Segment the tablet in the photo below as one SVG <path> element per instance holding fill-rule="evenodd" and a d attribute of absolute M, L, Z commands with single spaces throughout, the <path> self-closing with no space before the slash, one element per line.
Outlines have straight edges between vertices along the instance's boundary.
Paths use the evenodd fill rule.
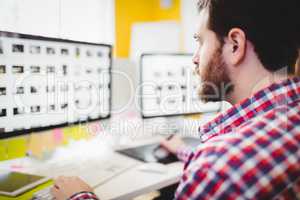
<path fill-rule="evenodd" d="M 0 171 L 0 195 L 2 195 L 13 196 L 13 197 L 25 192 L 51 179 L 41 176 L 33 175 L 22 173 L 16 172 Z"/>
<path fill-rule="evenodd" d="M 144 145 L 140 146 L 131 148 L 124 149 L 117 151 L 117 152 L 135 159 L 145 162 L 156 162 L 164 164 L 168 164 L 180 161 L 176 158 L 178 157 L 170 153 L 162 147 L 161 148 L 159 143 L 155 143 L 153 144 Z M 200 144 L 200 139 L 188 137 L 181 138 L 186 144 L 192 148 L 194 148 Z"/>

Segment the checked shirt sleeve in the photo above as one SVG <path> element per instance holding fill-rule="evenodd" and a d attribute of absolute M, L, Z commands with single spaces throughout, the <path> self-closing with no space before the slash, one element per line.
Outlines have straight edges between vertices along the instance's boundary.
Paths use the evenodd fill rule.
<path fill-rule="evenodd" d="M 77 193 L 70 197 L 68 200 L 100 200 L 94 193 L 90 192 L 80 192 L 78 193 Z"/>
<path fill-rule="evenodd" d="M 193 152 L 191 147 L 186 146 L 182 146 L 184 147 L 179 148 L 176 153 L 177 156 L 179 160 L 183 161 L 184 163 L 188 162 L 189 159 L 192 154 L 192 152 Z"/>

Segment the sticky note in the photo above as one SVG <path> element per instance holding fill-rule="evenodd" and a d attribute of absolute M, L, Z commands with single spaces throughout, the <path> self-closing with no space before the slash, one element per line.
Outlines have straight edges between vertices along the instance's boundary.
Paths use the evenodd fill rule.
<path fill-rule="evenodd" d="M 55 144 L 62 144 L 63 142 L 63 133 L 62 129 L 54 129 L 52 135 L 53 133 L 53 137 Z"/>
<path fill-rule="evenodd" d="M 65 135 L 63 142 L 64 140 L 64 144 L 69 144 L 67 143 L 71 140 L 75 140 L 86 139 L 88 135 L 88 133 L 86 129 L 86 128 L 81 125 L 75 125 L 77 126 L 68 127 L 63 129 L 64 137 Z"/>
<path fill-rule="evenodd" d="M 48 131 L 36 133 L 32 133 L 30 136 L 28 146 L 28 152 L 30 155 L 40 159 L 42 159 L 46 156 L 45 155 L 50 153 L 55 149 L 56 145 L 53 138 L 52 133 L 53 135 L 53 131 L 51 130 L 52 131 Z"/>
<path fill-rule="evenodd" d="M 48 153 L 50 153 L 54 150 L 56 146 L 55 142 L 53 138 L 53 131 L 51 130 L 52 131 L 43 132 L 41 136 L 42 136 L 43 150 Z"/>
<path fill-rule="evenodd" d="M 95 123 L 91 123 L 87 125 L 87 129 L 89 136 L 94 136 L 99 133 L 103 132 L 103 128 L 102 124 L 98 122 L 93 122 Z"/>
<path fill-rule="evenodd" d="M 199 120 L 202 116 L 202 114 L 194 114 L 192 115 L 187 115 L 186 118 L 194 120 Z"/>
<path fill-rule="evenodd" d="M 34 134 L 34 133 L 30 135 L 28 147 L 28 153 L 30 153 L 30 155 L 38 158 L 41 159 L 43 158 L 43 153 L 44 149 L 43 146 L 43 142 L 42 135 L 40 134 Z"/>

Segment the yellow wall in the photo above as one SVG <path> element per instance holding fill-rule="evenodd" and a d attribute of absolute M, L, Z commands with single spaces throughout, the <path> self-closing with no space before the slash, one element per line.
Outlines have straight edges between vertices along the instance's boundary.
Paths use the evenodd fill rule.
<path fill-rule="evenodd" d="M 180 0 L 173 0 L 173 4 L 171 8 L 165 9 L 160 7 L 160 0 L 154 0 L 155 8 L 155 15 L 154 20 L 174 20 L 179 22 L 181 18 L 180 11 Z"/>
<path fill-rule="evenodd" d="M 125 58 L 129 56 L 130 40 L 131 28 L 132 24 L 138 22 L 147 22 L 165 20 L 171 20 L 180 21 L 180 0 L 173 0 L 173 6 L 167 9 L 160 8 L 160 0 L 116 0 L 116 34 L 116 56 L 119 57 L 125 57 Z"/>

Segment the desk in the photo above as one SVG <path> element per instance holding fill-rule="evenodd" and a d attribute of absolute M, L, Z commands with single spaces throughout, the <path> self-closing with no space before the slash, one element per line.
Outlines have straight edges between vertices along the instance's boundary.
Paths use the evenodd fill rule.
<path fill-rule="evenodd" d="M 162 174 L 155 173 L 145 172 L 139 170 L 140 165 L 145 164 L 142 162 L 136 161 L 137 165 L 134 167 L 112 179 L 106 183 L 98 187 L 94 190 L 101 200 L 116 199 L 122 200 L 131 199 L 139 195 L 154 191 L 167 186 L 175 183 L 179 181 L 182 173 L 183 164 L 179 162 L 167 165 L 167 172 Z M 9 169 L 9 166 L 22 164 L 29 165 L 32 161 L 33 163 L 37 162 L 29 158 L 20 158 L 18 159 L 1 162 L 0 169 Z M 47 183 L 39 187 L 16 198 L 4 197 L 0 196 L 0 200 L 28 199 L 35 192 L 44 187 L 51 185 L 51 183 Z M 162 138 L 159 136 L 151 139 L 147 139 L 147 141 L 140 141 L 138 145 L 134 145 L 136 146 L 157 142 Z M 117 153 L 113 153 L 117 155 L 112 155 L 112 159 L 120 159 L 120 155 L 122 158 L 122 162 L 126 161 L 126 159 L 133 160 Z M 21 171 L 31 172 L 28 169 L 20 170 Z"/>
<path fill-rule="evenodd" d="M 183 163 L 179 162 L 174 163 L 167 165 L 167 172 L 162 174 L 155 173 L 143 172 L 139 170 L 139 165 L 113 179 L 107 183 L 95 189 L 95 193 L 102 199 L 128 200 L 140 195 L 157 190 L 170 185 L 177 183 L 180 179 L 183 172 Z M 143 144 L 147 144 L 159 141 L 161 137 L 158 137 L 148 142 L 140 142 Z"/>
<path fill-rule="evenodd" d="M 137 165 L 107 182 L 106 183 L 95 188 L 95 193 L 99 196 L 101 200 L 115 199 L 116 200 L 128 200 L 140 195 L 157 190 L 164 187 L 177 183 L 180 179 L 183 172 L 183 163 L 179 162 L 167 165 L 167 172 L 163 174 L 152 173 L 148 172 L 143 172 L 138 169 L 142 162 L 136 160 Z M 157 142 L 161 140 L 163 136 L 153 136 L 152 134 L 150 138 L 149 135 L 142 140 L 139 136 L 137 140 L 131 140 L 125 136 L 125 147 L 129 147 L 142 145 Z M 30 163 L 36 163 L 37 162 L 29 158 L 21 158 L 19 159 L 11 160 L 0 163 L 0 169 L 9 169 L 9 166 L 14 165 L 20 165 L 20 163 Z M 112 152 L 117 149 L 124 147 L 124 142 L 119 142 L 123 139 L 118 139 L 119 144 L 110 148 Z M 33 190 L 27 193 L 14 199 L 26 199 L 33 194 Z M 132 159 L 116 153 L 111 153 L 118 156 L 122 156 L 122 162 L 124 162 L 124 159 Z M 103 138 L 102 141 L 107 139 L 106 143 L 112 143 L 112 138 Z M 0 196 L 0 199 L 11 200 L 14 198 L 5 198 Z M 92 139 L 91 141 L 87 141 L 86 145 L 90 146 L 89 142 L 93 143 Z M 110 159 L 114 159 L 114 157 L 110 157 Z M 199 123 L 199 120 L 196 121 Z M 34 192 L 37 190 L 36 188 Z"/>
<path fill-rule="evenodd" d="M 182 163 L 175 163 L 168 166 L 168 173 L 164 174 L 147 173 L 139 171 L 135 168 L 121 175 L 95 190 L 95 193 L 102 199 L 128 200 L 140 195 L 153 191 L 157 190 L 162 188 L 179 182 L 182 173 L 183 167 Z"/>

